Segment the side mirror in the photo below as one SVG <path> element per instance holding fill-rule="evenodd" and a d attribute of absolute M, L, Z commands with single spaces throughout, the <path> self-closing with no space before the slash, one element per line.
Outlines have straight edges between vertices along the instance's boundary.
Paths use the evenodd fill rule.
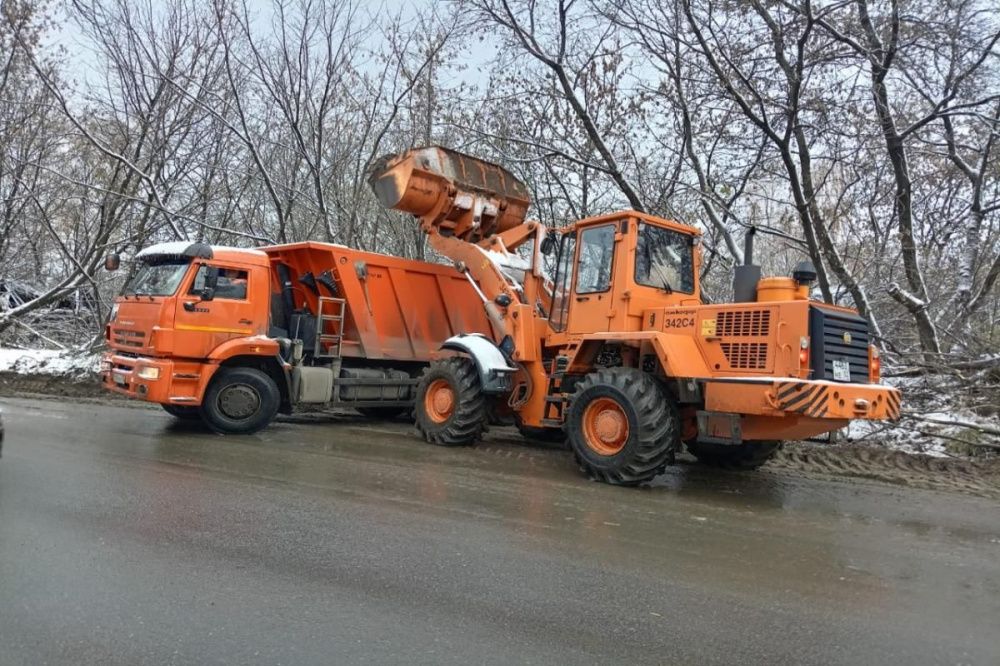
<path fill-rule="evenodd" d="M 546 235 L 541 244 L 540 250 L 542 254 L 548 256 L 554 253 L 556 246 L 556 238 L 552 235 Z"/>
<path fill-rule="evenodd" d="M 121 261 L 119 253 L 111 253 L 106 256 L 104 262 L 104 266 L 105 270 L 112 272 L 118 270 L 120 266 Z"/>
<path fill-rule="evenodd" d="M 200 297 L 202 301 L 213 301 L 215 294 L 215 289 L 211 287 L 205 287 L 201 290 Z"/>

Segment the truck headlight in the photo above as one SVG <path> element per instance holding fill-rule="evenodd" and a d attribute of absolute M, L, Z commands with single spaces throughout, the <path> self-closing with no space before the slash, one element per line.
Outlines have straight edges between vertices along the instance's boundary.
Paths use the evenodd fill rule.
<path fill-rule="evenodd" d="M 136 374 L 139 378 L 147 380 L 157 380 L 160 375 L 160 370 L 158 367 L 144 366 L 139 369 Z"/>

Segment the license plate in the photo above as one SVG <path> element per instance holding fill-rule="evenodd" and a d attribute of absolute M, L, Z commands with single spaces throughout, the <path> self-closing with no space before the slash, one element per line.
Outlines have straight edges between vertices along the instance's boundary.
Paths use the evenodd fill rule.
<path fill-rule="evenodd" d="M 843 381 L 847 382 L 851 381 L 850 368 L 849 361 L 845 359 L 835 359 L 833 362 L 833 379 L 836 381 Z"/>

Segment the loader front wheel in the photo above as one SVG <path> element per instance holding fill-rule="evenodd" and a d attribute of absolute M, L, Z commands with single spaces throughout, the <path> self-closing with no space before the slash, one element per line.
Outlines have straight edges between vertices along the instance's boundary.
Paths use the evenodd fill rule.
<path fill-rule="evenodd" d="M 268 425 L 276 414 L 280 405 L 280 392 L 274 380 L 265 373 L 254 368 L 242 367 L 224 367 L 217 371 L 205 393 L 201 408 L 202 419 L 213 431 L 223 434 L 248 434 L 256 432 Z"/>
<path fill-rule="evenodd" d="M 170 415 L 181 420 L 190 421 L 200 420 L 201 418 L 199 407 L 186 405 L 161 404 L 161 407 Z"/>
<path fill-rule="evenodd" d="M 566 431 L 579 466 L 590 478 L 615 485 L 635 486 L 649 481 L 662 472 L 680 446 L 680 421 L 674 401 L 655 379 L 639 370 L 627 368 L 610 368 L 592 373 L 579 382 L 571 402 L 566 422 Z"/>
<path fill-rule="evenodd" d="M 486 397 L 482 390 L 478 369 L 471 359 L 463 357 L 449 357 L 432 363 L 424 372 L 417 387 L 415 411 L 416 426 L 426 441 L 440 446 L 460 446 L 473 444 L 480 439 L 485 429 L 488 417 L 488 407 Z"/>
<path fill-rule="evenodd" d="M 686 445 L 688 450 L 699 462 L 708 466 L 720 468 L 746 470 L 753 470 L 760 467 L 776 455 L 781 448 L 782 443 L 778 441 L 747 441 L 737 445 L 730 445 L 692 441 L 688 441 Z"/>

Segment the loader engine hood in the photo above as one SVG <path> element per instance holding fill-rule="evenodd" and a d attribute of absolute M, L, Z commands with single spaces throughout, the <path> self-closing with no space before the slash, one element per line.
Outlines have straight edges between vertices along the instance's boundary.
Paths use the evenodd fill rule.
<path fill-rule="evenodd" d="M 651 316 L 652 328 L 668 334 L 693 336 L 700 351 L 700 359 L 674 358 L 686 368 L 676 370 L 683 376 L 712 376 L 725 378 L 786 377 L 849 383 L 871 383 L 870 336 L 868 322 L 851 310 L 810 301 L 796 300 L 665 308 Z"/>

